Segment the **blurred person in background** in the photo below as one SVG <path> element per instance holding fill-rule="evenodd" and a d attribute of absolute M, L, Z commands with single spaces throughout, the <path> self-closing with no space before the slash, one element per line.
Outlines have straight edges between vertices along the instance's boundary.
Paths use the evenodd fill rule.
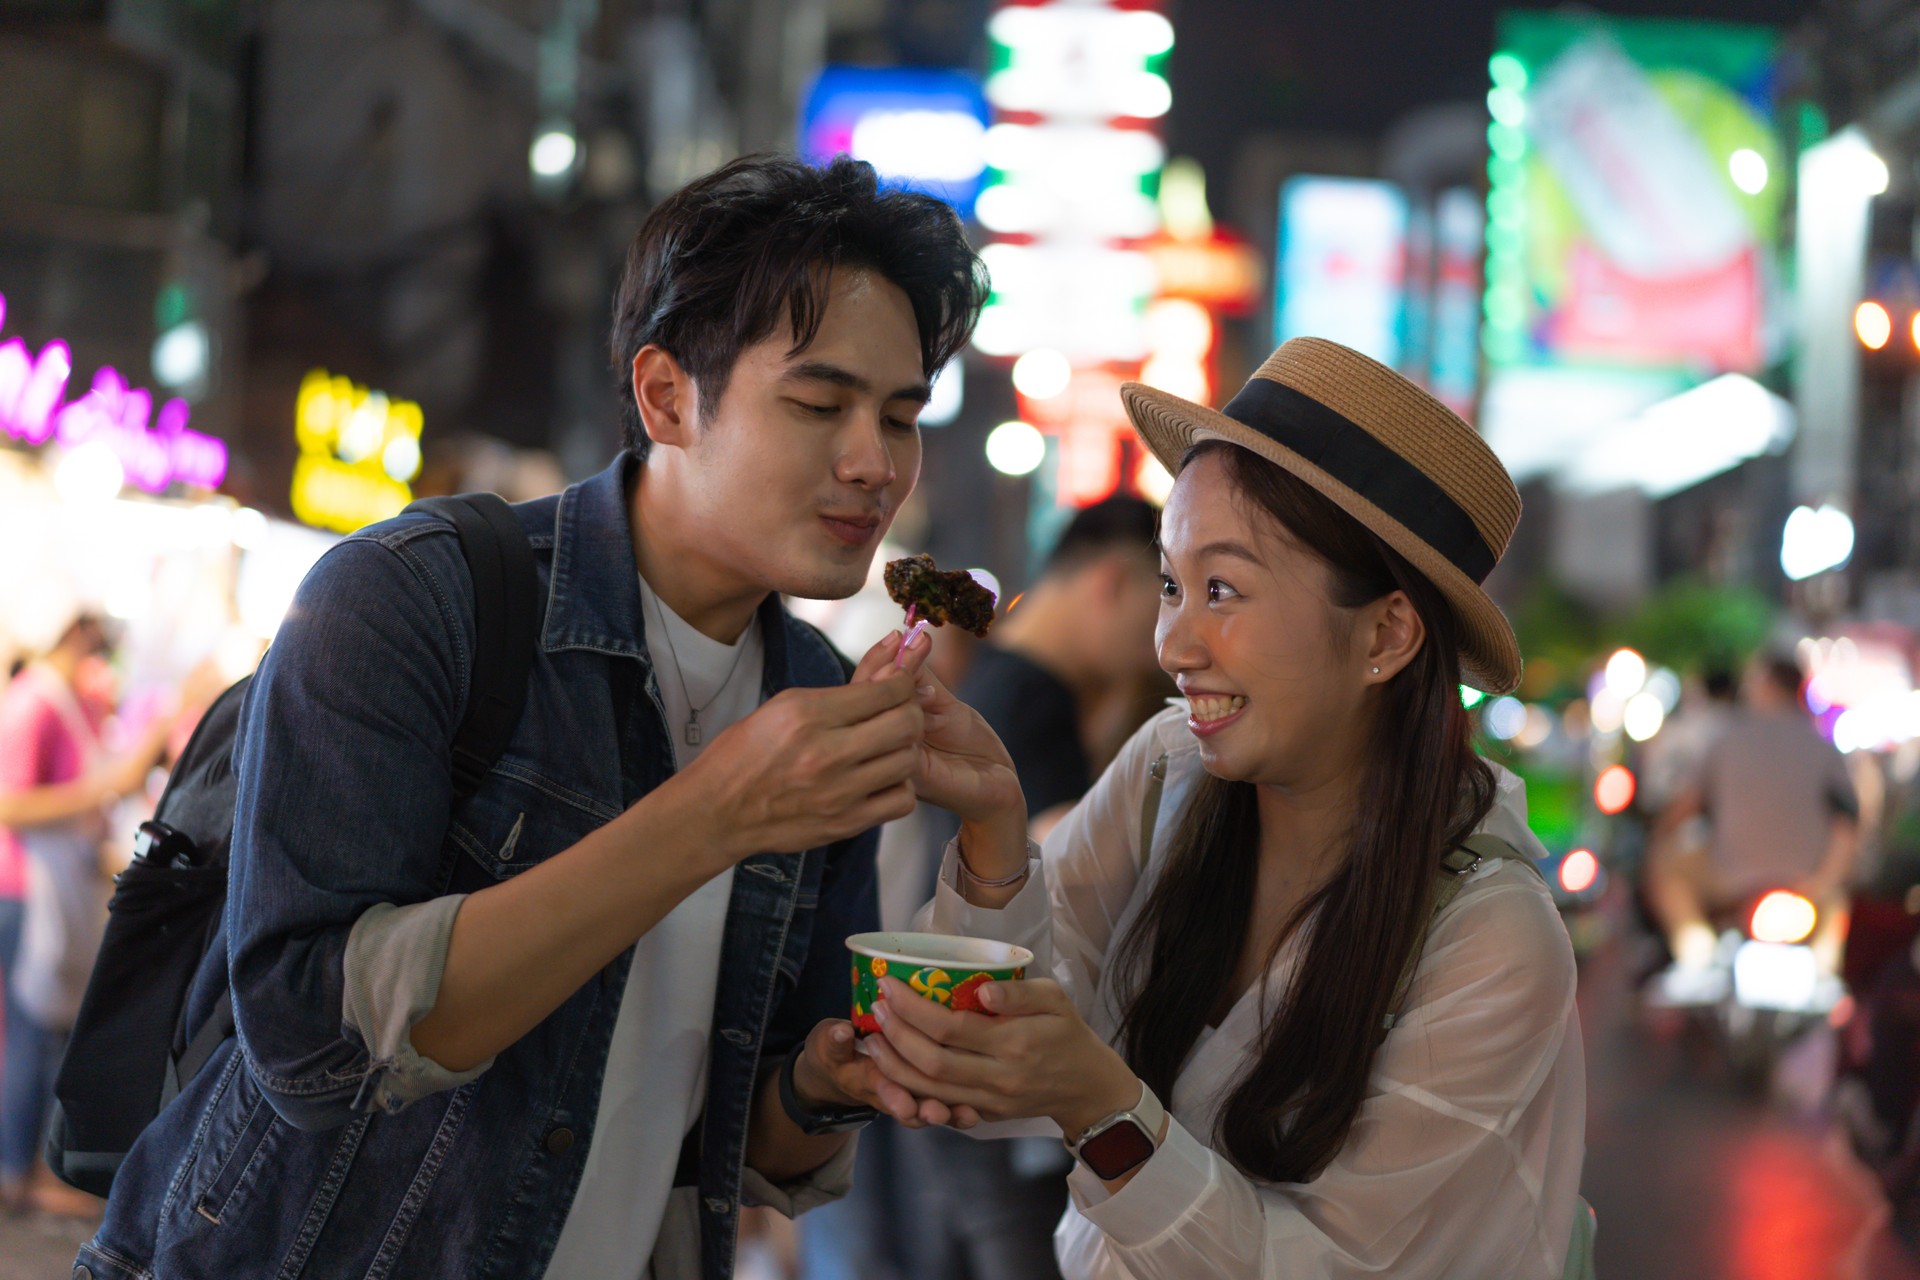
<path fill-rule="evenodd" d="M 1791 655 L 1756 656 L 1747 666 L 1740 686 L 1741 704 L 1700 759 L 1697 769 L 1660 815 L 1649 854 L 1648 887 L 1654 910 L 1673 954 L 1674 965 L 1658 977 L 1657 994 L 1680 1002 L 1708 989 L 1718 941 L 1712 918 L 1759 892 L 1785 887 L 1813 901 L 1821 918 L 1812 944 L 1827 972 L 1836 972 L 1845 931 L 1846 895 L 1859 850 L 1859 802 L 1843 756 L 1816 728 L 1802 701 L 1803 672 Z M 1708 826 L 1703 838 L 1689 840 L 1686 835 L 1702 817 Z"/>
<path fill-rule="evenodd" d="M 1140 692 L 1147 680 L 1162 679 L 1152 641 L 1159 600 L 1156 508 L 1139 498 L 1121 495 L 1077 511 L 1050 550 L 1035 585 L 1009 603 L 987 639 L 972 646 L 956 695 L 976 709 L 1005 746 L 1023 786 L 1033 838 L 1041 839 L 1092 785 L 1095 767 L 1145 719 Z M 874 1134 L 861 1151 L 851 1200 L 801 1222 L 808 1280 L 871 1280 L 884 1269 L 915 1280 L 1044 1280 L 1058 1276 L 1051 1238 L 1067 1199 L 1065 1177 L 1071 1163 L 1058 1143 L 1043 1138 L 980 1142 L 943 1128 Z M 912 912 L 932 894 L 940 852 L 958 827 L 945 810 L 923 804 L 911 818 L 889 825 L 880 854 L 883 927 L 909 928 Z M 915 844 L 906 857 L 888 859 L 889 837 L 898 829 Z M 937 661 L 952 628 L 944 628 L 927 666 L 946 683 Z"/>
<path fill-rule="evenodd" d="M 1129 737 L 1139 722 L 1117 726 L 1112 722 L 1137 708 L 1142 681 L 1161 677 L 1153 647 L 1153 629 L 1158 610 L 1157 509 L 1137 497 L 1113 497 L 1083 509 L 1072 518 L 1045 561 L 1040 577 L 978 647 L 955 692 L 981 715 L 1006 745 L 1026 792 L 1033 838 L 1040 841 L 1093 783 L 1094 757 L 1110 753 L 1109 743 Z M 953 830 L 941 832 L 942 847 Z"/>
<path fill-rule="evenodd" d="M 1715 663 L 1704 668 L 1684 689 L 1681 704 L 1665 721 L 1660 732 L 1641 747 L 1638 786 L 1642 810 L 1656 814 L 1694 782 L 1708 752 L 1737 712 L 1740 681 L 1736 664 Z"/>
<path fill-rule="evenodd" d="M 171 717 L 156 717 L 124 753 L 110 756 L 101 740 L 110 707 L 93 694 L 110 648 L 104 622 L 94 614 L 78 613 L 43 658 L 26 664 L 0 695 L 0 846 L 0 860 L 16 856 L 24 865 L 26 887 L 19 936 L 7 969 L 4 1064 L 0 1066 L 0 1202 L 13 1211 L 35 1206 L 59 1212 L 89 1212 L 97 1202 L 53 1183 L 36 1169 L 54 1078 L 66 1034 L 79 1007 L 105 922 L 106 889 L 100 856 L 108 805 L 142 790 L 173 726 Z"/>

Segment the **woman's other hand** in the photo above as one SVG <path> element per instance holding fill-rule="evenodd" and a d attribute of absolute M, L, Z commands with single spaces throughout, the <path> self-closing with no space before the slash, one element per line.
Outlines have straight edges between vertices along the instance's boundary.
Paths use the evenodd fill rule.
<path fill-rule="evenodd" d="M 882 1034 L 867 1038 L 866 1051 L 887 1079 L 913 1095 L 972 1110 L 985 1121 L 1047 1116 L 1056 1122 L 1069 1142 L 1105 1116 L 1133 1106 L 1140 1098 L 1141 1083 L 1121 1057 L 1087 1025 L 1057 982 L 1046 979 L 988 983 L 980 989 L 982 1005 L 991 1012 L 956 1011 L 921 997 L 896 978 L 881 981 L 884 998 L 873 1006 Z"/>
<path fill-rule="evenodd" d="M 885 637 L 864 656 L 854 674 L 854 681 L 883 677 L 899 663 L 916 681 L 916 697 L 925 715 L 921 761 L 913 782 L 919 798 L 948 809 L 969 825 L 1018 828 L 1015 870 L 1025 859 L 1025 798 L 1007 750 L 979 713 L 955 697 L 926 666 L 933 640 L 924 630 L 902 651 L 900 631 Z M 976 865 L 979 874 L 996 877 L 1007 872 Z"/>

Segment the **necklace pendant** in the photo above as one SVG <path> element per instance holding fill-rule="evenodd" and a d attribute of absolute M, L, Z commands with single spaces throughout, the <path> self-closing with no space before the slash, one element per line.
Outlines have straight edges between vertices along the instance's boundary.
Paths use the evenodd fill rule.
<path fill-rule="evenodd" d="M 702 741 L 702 732 L 696 716 L 689 719 L 685 727 L 685 739 L 688 745 L 700 745 Z"/>

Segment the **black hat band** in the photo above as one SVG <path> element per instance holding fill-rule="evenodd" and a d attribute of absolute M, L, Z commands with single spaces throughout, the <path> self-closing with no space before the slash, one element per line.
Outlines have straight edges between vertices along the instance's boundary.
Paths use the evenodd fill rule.
<path fill-rule="evenodd" d="M 1298 390 L 1268 378 L 1255 377 L 1222 410 L 1228 416 L 1295 452 L 1399 522 L 1478 584 L 1483 583 L 1497 561 L 1469 516 L 1437 483 L 1394 450 L 1338 412 Z"/>

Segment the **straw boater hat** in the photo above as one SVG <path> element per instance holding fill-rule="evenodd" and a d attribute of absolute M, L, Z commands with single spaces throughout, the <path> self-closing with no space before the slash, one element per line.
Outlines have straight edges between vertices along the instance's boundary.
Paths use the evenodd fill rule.
<path fill-rule="evenodd" d="M 1476 431 L 1429 394 L 1389 368 L 1346 347 L 1320 338 L 1292 338 L 1273 353 L 1223 411 L 1210 409 L 1142 384 L 1124 383 L 1120 394 L 1136 431 L 1170 472 L 1177 472 L 1183 453 L 1196 443 L 1217 439 L 1251 450 L 1308 483 L 1392 546 L 1431 580 L 1451 603 L 1464 629 L 1460 658 L 1464 680 L 1487 693 L 1506 693 L 1518 686 L 1522 662 L 1510 624 L 1480 586 L 1507 548 L 1520 514 L 1521 500 L 1506 470 Z"/>

